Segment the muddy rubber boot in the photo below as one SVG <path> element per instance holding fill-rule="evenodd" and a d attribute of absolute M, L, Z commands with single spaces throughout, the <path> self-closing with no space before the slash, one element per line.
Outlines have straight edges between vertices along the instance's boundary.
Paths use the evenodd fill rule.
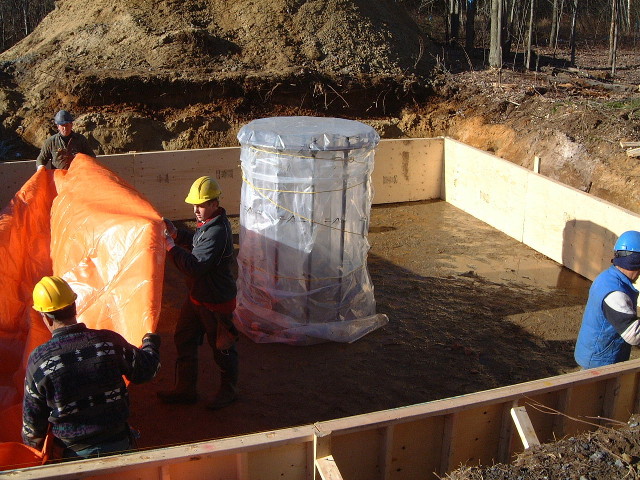
<path fill-rule="evenodd" d="M 187 361 L 176 362 L 176 373 L 177 379 L 175 388 L 172 390 L 161 391 L 157 392 L 157 396 L 163 403 L 170 404 L 194 404 L 197 400 L 197 362 Z"/>
<path fill-rule="evenodd" d="M 237 387 L 229 383 L 223 383 L 220 388 L 213 400 L 206 405 L 206 408 L 210 410 L 217 410 L 228 406 L 237 401 Z"/>
<path fill-rule="evenodd" d="M 225 350 L 218 350 L 214 352 L 214 357 L 221 370 L 221 385 L 216 395 L 212 401 L 206 405 L 207 409 L 214 410 L 220 409 L 232 404 L 237 400 L 238 392 L 237 384 L 238 378 L 238 356 L 235 347 Z"/>

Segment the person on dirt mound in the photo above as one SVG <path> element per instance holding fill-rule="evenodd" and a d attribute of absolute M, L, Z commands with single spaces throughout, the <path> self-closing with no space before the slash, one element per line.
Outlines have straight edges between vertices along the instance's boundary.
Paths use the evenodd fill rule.
<path fill-rule="evenodd" d="M 49 434 L 48 448 L 49 460 L 66 459 L 78 459 L 120 453 L 135 447 L 135 442 L 127 420 L 130 412 L 128 390 L 123 377 L 134 383 L 148 382 L 155 377 L 160 365 L 160 336 L 150 332 L 143 336 L 141 349 L 131 345 L 119 333 L 104 329 L 91 329 L 76 320 L 76 294 L 65 280 L 57 276 L 45 276 L 37 283 L 33 291 L 33 309 L 39 312 L 45 324 L 52 334 L 51 339 L 33 350 L 29 357 L 26 371 L 23 407 L 22 439 L 25 444 L 41 450 Z"/>
<path fill-rule="evenodd" d="M 587 369 L 625 361 L 630 358 L 631 345 L 640 345 L 640 325 L 637 313 L 639 291 L 633 286 L 640 276 L 640 231 L 628 231 L 621 234 L 614 246 L 613 265 L 598 275 L 591 286 L 574 353 L 575 360 L 582 368 Z"/>
<path fill-rule="evenodd" d="M 54 119 L 58 132 L 47 139 L 44 144 L 36 160 L 36 169 L 46 167 L 51 161 L 51 169 L 68 169 L 73 159 L 77 153 L 83 153 L 93 157 L 96 156 L 88 143 L 87 139 L 81 134 L 73 131 L 73 117 L 67 110 L 61 110 L 56 113 Z"/>
<path fill-rule="evenodd" d="M 225 209 L 218 204 L 221 192 L 217 182 L 212 177 L 204 176 L 197 179 L 191 187 L 185 202 L 192 205 L 197 222 L 196 233 L 176 229 L 171 221 L 166 219 L 166 248 L 178 269 L 186 276 L 189 287 L 189 293 L 183 305 L 175 328 L 174 339 L 177 351 L 176 370 L 176 384 L 173 390 L 157 392 L 158 398 L 166 404 L 188 404 L 197 402 L 198 348 L 206 334 L 209 345 L 213 351 L 214 360 L 221 372 L 220 386 L 215 398 L 205 406 L 213 411 L 227 406 L 237 400 L 238 356 L 236 346 L 238 331 L 234 325 L 232 314 L 236 306 L 236 284 L 230 268 L 234 252 L 232 230 Z"/>

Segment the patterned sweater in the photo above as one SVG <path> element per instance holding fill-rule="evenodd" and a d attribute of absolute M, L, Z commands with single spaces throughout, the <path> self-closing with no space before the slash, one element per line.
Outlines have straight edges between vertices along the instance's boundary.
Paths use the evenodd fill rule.
<path fill-rule="evenodd" d="M 129 415 L 129 396 L 123 376 L 133 383 L 141 383 L 153 379 L 160 367 L 159 358 L 160 337 L 155 334 L 146 334 L 140 349 L 128 343 L 121 335 L 109 330 L 95 330 L 87 328 L 82 322 L 53 330 L 52 339 L 34 349 L 29 358 L 25 379 L 22 438 L 25 444 L 38 448 L 42 446 L 50 422 L 53 435 L 70 447 L 92 445 L 124 435 Z"/>

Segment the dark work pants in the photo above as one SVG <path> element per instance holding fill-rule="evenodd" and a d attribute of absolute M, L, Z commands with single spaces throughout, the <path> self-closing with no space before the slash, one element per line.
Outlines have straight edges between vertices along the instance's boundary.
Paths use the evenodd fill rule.
<path fill-rule="evenodd" d="M 208 344 L 212 348 L 215 362 L 221 371 L 222 383 L 230 383 L 235 387 L 238 375 L 238 356 L 235 343 L 228 349 L 222 350 L 216 349 L 218 322 L 227 322 L 232 325 L 232 314 L 224 314 L 212 311 L 203 306 L 196 305 L 187 297 L 182 307 L 174 335 L 178 356 L 177 360 L 178 376 L 182 370 L 188 377 L 193 376 L 194 382 L 197 377 L 198 363 L 198 347 L 203 341 L 203 336 L 206 335 Z"/>

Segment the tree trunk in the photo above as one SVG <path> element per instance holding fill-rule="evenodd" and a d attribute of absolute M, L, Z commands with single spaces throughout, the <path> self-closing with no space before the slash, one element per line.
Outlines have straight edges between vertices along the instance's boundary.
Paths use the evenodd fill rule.
<path fill-rule="evenodd" d="M 530 9 L 528 29 L 527 48 L 526 61 L 525 68 L 529 70 L 531 69 L 531 49 L 533 33 L 534 4 L 535 2 L 534 0 L 530 0 Z"/>
<path fill-rule="evenodd" d="M 609 46 L 610 44 L 609 53 L 609 63 L 611 67 L 611 73 L 613 77 L 615 75 L 616 63 L 617 44 L 618 30 L 618 0 L 611 0 L 611 20 L 610 31 Z"/>
<path fill-rule="evenodd" d="M 459 0 L 449 0 L 449 20 L 451 40 L 455 39 L 459 37 L 460 23 L 460 9 Z"/>
<path fill-rule="evenodd" d="M 571 23 L 570 42 L 571 55 L 570 62 L 571 66 L 575 67 L 576 45 L 576 29 L 578 6 L 578 0 L 573 0 L 573 7 Z"/>
<path fill-rule="evenodd" d="M 491 0 L 491 24 L 490 41 L 489 64 L 491 67 L 498 68 L 502 68 L 502 0 Z"/>
<path fill-rule="evenodd" d="M 551 22 L 551 26 L 549 40 L 549 46 L 555 49 L 557 45 L 557 36 L 556 31 L 557 33 L 558 15 L 558 0 L 553 0 L 552 13 Z"/>
<path fill-rule="evenodd" d="M 469 51 L 473 51 L 475 44 L 475 20 L 476 8 L 477 0 L 467 0 L 466 30 L 465 41 L 465 48 Z"/>
<path fill-rule="evenodd" d="M 29 33 L 28 14 L 28 0 L 23 0 L 22 4 L 23 10 L 24 30 L 24 34 L 26 37 Z"/>

